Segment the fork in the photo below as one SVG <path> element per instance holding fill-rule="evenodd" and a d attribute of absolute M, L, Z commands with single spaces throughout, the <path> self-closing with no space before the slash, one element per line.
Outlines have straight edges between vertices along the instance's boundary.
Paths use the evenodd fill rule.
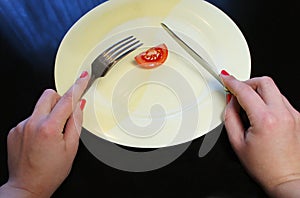
<path fill-rule="evenodd" d="M 129 37 L 123 39 L 114 44 L 101 53 L 92 63 L 92 67 L 91 76 L 89 81 L 87 87 L 82 95 L 83 96 L 89 89 L 98 78 L 103 77 L 104 77 L 111 68 L 119 61 L 124 57 L 138 48 L 144 44 L 142 43 L 133 36 L 129 36 Z"/>

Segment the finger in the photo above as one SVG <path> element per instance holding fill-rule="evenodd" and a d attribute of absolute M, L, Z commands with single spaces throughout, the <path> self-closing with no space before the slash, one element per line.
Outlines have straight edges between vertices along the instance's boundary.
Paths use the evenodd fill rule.
<path fill-rule="evenodd" d="M 239 114 L 240 110 L 240 106 L 238 103 L 236 98 L 234 97 L 233 97 L 227 106 L 225 110 L 224 120 L 229 140 L 231 143 L 234 149 L 234 150 L 238 151 L 241 150 L 244 144 L 244 136 L 245 130 L 241 119 Z"/>
<path fill-rule="evenodd" d="M 298 117 L 299 116 L 299 112 L 292 106 L 285 96 L 282 95 L 282 100 L 284 104 L 288 110 L 294 117 Z"/>
<path fill-rule="evenodd" d="M 43 115 L 48 115 L 52 110 L 55 105 L 60 98 L 60 97 L 54 90 L 48 89 L 44 91 L 44 92 L 39 99 L 34 109 L 32 116 L 37 116 L 39 117 Z"/>
<path fill-rule="evenodd" d="M 245 82 L 246 84 L 250 85 L 253 89 L 257 91 L 257 92 L 266 104 L 269 105 L 278 107 L 283 105 L 281 94 L 278 88 L 274 82 L 270 77 L 260 77 L 256 78 L 253 78 Z"/>
<path fill-rule="evenodd" d="M 8 138 L 10 138 L 14 136 L 19 136 L 21 135 L 22 137 L 24 130 L 24 128 L 26 124 L 27 123 L 29 118 L 26 119 L 17 124 L 17 126 L 16 126 L 9 131 L 7 139 Z"/>
<path fill-rule="evenodd" d="M 64 133 L 64 137 L 67 147 L 67 149 L 72 150 L 75 152 L 77 151 L 81 130 L 82 129 L 83 115 L 82 108 L 80 103 L 78 103 L 75 108 L 74 112 L 71 115 L 68 121 L 67 121 Z"/>
<path fill-rule="evenodd" d="M 255 115 L 260 115 L 266 106 L 263 100 L 253 88 L 247 84 L 243 82 L 239 81 L 232 76 L 226 75 L 220 75 L 224 84 L 224 85 L 237 99 L 242 108 L 247 112 L 248 117 L 258 117 Z"/>
<path fill-rule="evenodd" d="M 87 85 L 89 80 L 89 76 L 85 72 L 80 76 L 82 77 L 78 78 L 71 88 L 65 93 L 57 103 L 53 109 L 49 117 L 49 119 L 55 120 L 57 125 L 62 129 L 63 129 L 67 121 L 73 112 Z"/>

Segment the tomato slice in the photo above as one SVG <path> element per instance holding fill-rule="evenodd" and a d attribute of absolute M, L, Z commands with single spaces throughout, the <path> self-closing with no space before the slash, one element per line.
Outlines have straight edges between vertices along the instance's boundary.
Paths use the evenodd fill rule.
<path fill-rule="evenodd" d="M 143 68 L 149 69 L 154 68 L 163 64 L 166 60 L 168 56 L 168 49 L 166 45 L 164 44 L 160 44 L 160 45 L 153 47 L 144 52 L 143 52 L 136 56 L 135 57 L 136 62 Z"/>

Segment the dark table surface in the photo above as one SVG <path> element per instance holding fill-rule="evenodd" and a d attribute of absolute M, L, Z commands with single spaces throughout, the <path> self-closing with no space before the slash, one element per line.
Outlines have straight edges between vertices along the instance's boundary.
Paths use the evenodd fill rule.
<path fill-rule="evenodd" d="M 227 137 L 225 129 L 223 129 L 221 136 L 211 151 L 203 158 L 198 158 L 198 153 L 203 137 L 196 139 L 182 155 L 169 165 L 155 171 L 136 173 L 121 171 L 106 165 L 91 154 L 81 141 L 72 171 L 69 176 L 52 197 L 102 197 L 106 196 L 113 197 L 257 197 L 266 197 L 263 191 L 249 176 L 242 166 L 232 150 Z M 53 71 L 54 67 L 55 53 L 63 36 L 70 26 L 82 15 L 101 1 L 87 1 L 85 8 L 71 15 L 64 26 L 51 31 L 56 31 L 56 37 L 44 38 L 45 42 L 40 44 L 38 50 L 32 47 L 25 34 L 21 34 L 22 29 L 16 29 L 17 22 L 15 18 L 9 18 L 11 10 L 7 9 L 6 1 L 0 0 L 0 15 L 1 51 L 0 55 L 1 73 L 1 113 L 0 148 L 1 153 L 0 180 L 2 185 L 8 178 L 7 164 L 6 143 L 6 135 L 13 126 L 30 115 L 37 100 L 45 88 L 55 88 Z M 299 74 L 299 45 L 299 36 L 297 32 L 300 16 L 299 12 L 300 8 L 298 1 L 277 1 L 245 0 L 241 1 L 233 0 L 210 0 L 211 3 L 218 7 L 231 17 L 244 34 L 250 48 L 252 63 L 251 77 L 263 76 L 267 75 L 273 78 L 282 92 L 296 109 L 300 110 L 300 93 L 294 84 L 298 84 Z M 48 31 L 51 26 L 57 27 L 49 21 L 48 26 L 39 26 L 40 30 Z M 47 1 L 38 1 L 28 0 L 25 7 L 30 10 L 29 4 Z M 30 29 L 31 37 L 35 35 L 34 29 Z M 16 4 L 23 1 L 10 1 Z M 17 44 L 21 39 L 22 43 Z"/>

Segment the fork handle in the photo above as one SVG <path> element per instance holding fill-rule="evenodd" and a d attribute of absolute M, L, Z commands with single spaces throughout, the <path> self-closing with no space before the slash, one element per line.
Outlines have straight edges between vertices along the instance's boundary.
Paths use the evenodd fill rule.
<path fill-rule="evenodd" d="M 92 74 L 86 88 L 81 96 L 82 97 L 83 97 L 93 84 L 95 82 L 97 78 L 96 76 Z"/>

